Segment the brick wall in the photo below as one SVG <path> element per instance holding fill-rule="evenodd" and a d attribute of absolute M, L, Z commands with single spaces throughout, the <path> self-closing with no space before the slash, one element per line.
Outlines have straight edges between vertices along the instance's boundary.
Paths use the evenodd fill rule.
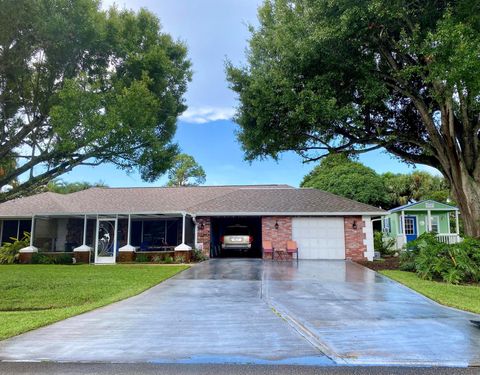
<path fill-rule="evenodd" d="M 287 241 L 292 239 L 292 218 L 284 216 L 275 216 L 271 217 L 262 217 L 262 241 L 268 240 L 272 241 L 273 249 L 280 250 L 285 250 Z M 278 229 L 274 228 L 276 223 L 278 223 Z"/>
<path fill-rule="evenodd" d="M 365 234 L 363 230 L 365 224 L 361 216 L 345 216 L 344 219 L 345 247 L 345 255 L 346 259 L 357 260 L 365 260 L 365 252 L 367 251 L 367 247 L 365 243 Z M 356 224 L 357 228 L 353 229 L 354 221 Z"/>
<path fill-rule="evenodd" d="M 210 256 L 211 231 L 211 222 L 210 217 L 197 217 L 196 220 L 198 224 L 198 232 L 197 237 L 198 235 L 196 242 L 198 243 L 202 243 L 203 245 L 203 254 L 208 257 Z M 203 229 L 201 229 L 201 223 L 203 223 Z"/>

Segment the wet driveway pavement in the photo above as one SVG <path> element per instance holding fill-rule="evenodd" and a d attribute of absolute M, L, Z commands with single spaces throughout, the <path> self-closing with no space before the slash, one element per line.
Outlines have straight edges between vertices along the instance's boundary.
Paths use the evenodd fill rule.
<path fill-rule="evenodd" d="M 137 296 L 67 320 L 0 342 L 0 360 L 19 361 L 195 363 L 315 364 L 320 365 L 344 364 L 429 365 L 456 366 L 480 365 L 480 330 L 470 323 L 471 319 L 480 319 L 478 315 L 465 313 L 442 307 L 398 284 L 354 263 L 339 261 L 301 261 L 297 263 L 264 262 L 256 259 L 222 259 L 204 262 Z"/>

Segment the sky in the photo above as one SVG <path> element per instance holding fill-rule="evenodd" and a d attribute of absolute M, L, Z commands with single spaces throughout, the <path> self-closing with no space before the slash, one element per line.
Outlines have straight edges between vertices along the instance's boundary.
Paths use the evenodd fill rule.
<path fill-rule="evenodd" d="M 309 163 L 304 163 L 300 157 L 293 153 L 285 153 L 278 162 L 270 159 L 250 163 L 245 161 L 242 149 L 235 136 L 238 126 L 231 120 L 237 103 L 234 93 L 229 89 L 225 77 L 224 65 L 227 58 L 236 65 L 244 64 L 249 35 L 247 24 L 257 25 L 256 13 L 262 0 L 104 0 L 102 5 L 105 9 L 114 4 L 118 7 L 137 10 L 144 7 L 156 14 L 160 19 L 164 31 L 186 43 L 193 66 L 193 77 L 185 97 L 188 109 L 179 119 L 177 133 L 175 139 L 183 152 L 192 155 L 204 169 L 207 175 L 206 184 L 211 185 L 246 184 L 270 184 L 275 183 L 299 186 L 302 179 L 315 165 Z M 143 182 L 137 173 L 128 174 L 110 164 L 97 167 L 78 167 L 61 178 L 67 181 L 84 181 L 93 182 L 102 181 L 112 187 L 129 186 L 163 186 L 167 180 L 165 176 L 153 183 Z M 374 151 L 360 156 L 360 161 L 380 173 L 388 171 L 399 173 L 411 171 L 412 168 L 381 151 Z M 429 169 L 420 165 L 418 169 Z"/>

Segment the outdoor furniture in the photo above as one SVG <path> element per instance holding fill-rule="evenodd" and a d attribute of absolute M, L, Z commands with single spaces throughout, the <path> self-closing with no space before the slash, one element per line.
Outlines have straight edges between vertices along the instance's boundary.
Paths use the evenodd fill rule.
<path fill-rule="evenodd" d="M 271 254 L 271 257 L 273 261 L 274 259 L 274 249 L 271 241 L 267 240 L 263 241 L 262 240 L 262 244 L 263 254 Z"/>
<path fill-rule="evenodd" d="M 280 261 L 284 261 L 288 260 L 288 251 L 287 253 L 286 249 L 278 249 L 275 251 L 276 259 Z"/>
<path fill-rule="evenodd" d="M 287 249 L 286 247 L 287 254 L 292 255 L 292 259 L 293 258 L 293 254 L 296 254 L 296 258 L 298 262 L 298 246 L 296 242 L 297 241 L 290 240 L 288 241 L 287 242 Z"/>

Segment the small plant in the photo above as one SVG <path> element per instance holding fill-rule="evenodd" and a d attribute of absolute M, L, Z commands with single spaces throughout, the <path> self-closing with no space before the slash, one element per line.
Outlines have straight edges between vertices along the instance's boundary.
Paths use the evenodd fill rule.
<path fill-rule="evenodd" d="M 174 263 L 174 258 L 171 256 L 170 255 L 166 256 L 163 260 L 163 263 L 167 264 L 171 264 Z"/>
<path fill-rule="evenodd" d="M 378 231 L 377 231 L 375 232 L 374 233 L 374 247 L 375 251 L 379 251 L 382 256 L 391 256 L 395 251 L 395 239 L 393 238 L 385 237 L 383 233 Z"/>
<path fill-rule="evenodd" d="M 20 249 L 28 246 L 30 242 L 30 235 L 28 232 L 24 232 L 23 238 L 19 239 L 11 237 L 12 242 L 4 242 L 0 249 L 0 264 L 12 264 L 18 262 L 19 253 Z"/>
<path fill-rule="evenodd" d="M 150 261 L 148 255 L 144 254 L 137 254 L 135 258 L 135 261 L 139 263 L 146 263 Z"/>
<path fill-rule="evenodd" d="M 185 263 L 185 257 L 183 256 L 179 256 L 175 259 L 175 263 L 180 264 Z"/>
<path fill-rule="evenodd" d="M 192 253 L 192 261 L 195 262 L 201 262 L 207 260 L 207 258 L 203 253 L 202 251 L 198 249 L 194 249 Z"/>
<path fill-rule="evenodd" d="M 163 257 L 160 256 L 160 255 L 156 255 L 152 257 L 151 260 L 152 263 L 162 263 L 164 262 Z"/>

